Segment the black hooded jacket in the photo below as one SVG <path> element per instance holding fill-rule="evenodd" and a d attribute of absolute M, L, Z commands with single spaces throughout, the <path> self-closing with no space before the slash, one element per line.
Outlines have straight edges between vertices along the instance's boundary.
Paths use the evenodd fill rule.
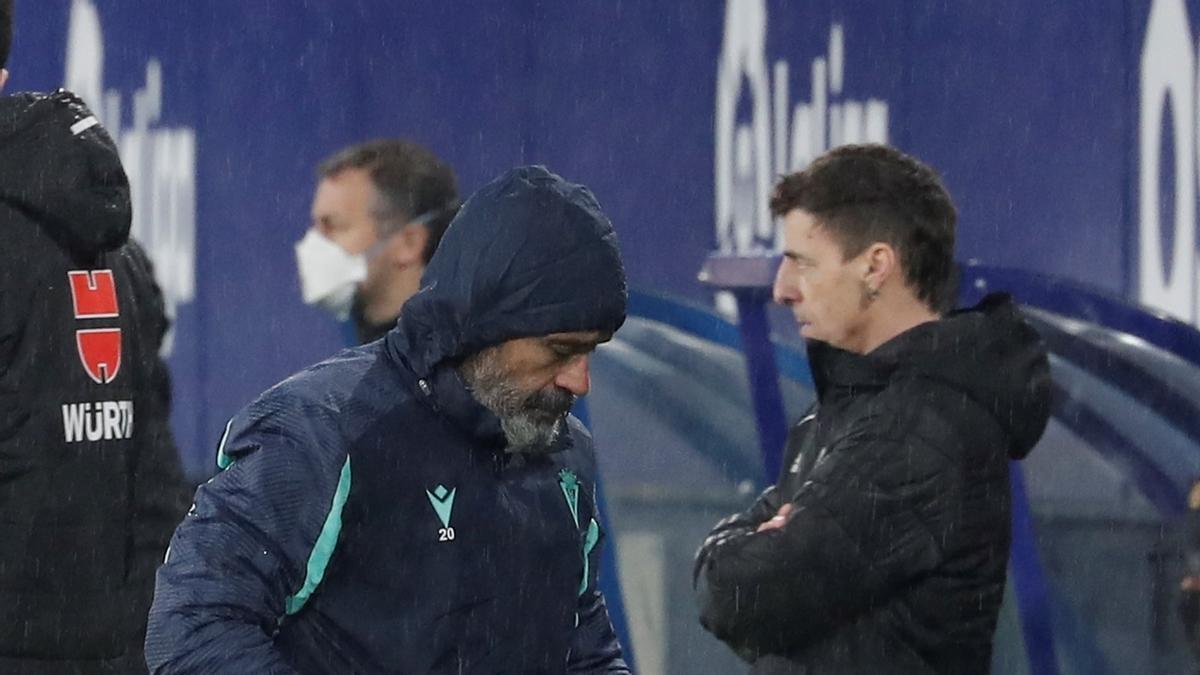
<path fill-rule="evenodd" d="M 166 369 L 156 354 L 166 327 L 162 301 L 146 255 L 128 240 L 131 216 L 128 184 L 112 140 L 78 98 L 63 90 L 50 95 L 20 94 L 0 99 L 0 672 L 136 672 L 141 666 L 141 640 L 153 587 L 153 576 L 174 525 L 186 507 L 177 453 L 167 427 L 169 387 Z"/>
<path fill-rule="evenodd" d="M 988 672 L 994 631 L 1004 589 L 1010 541 L 1009 460 L 1023 458 L 1038 441 L 1047 423 L 1050 407 L 1048 361 L 1040 339 L 1005 295 L 992 295 L 978 306 L 908 330 L 864 357 L 813 342 L 808 350 L 819 401 L 790 434 L 781 478 L 749 510 L 720 522 L 698 553 L 695 580 L 703 625 L 753 664 L 752 674 L 932 673 L 957 675 Z M 755 533 L 756 528 L 789 501 L 795 509 L 782 528 Z"/>

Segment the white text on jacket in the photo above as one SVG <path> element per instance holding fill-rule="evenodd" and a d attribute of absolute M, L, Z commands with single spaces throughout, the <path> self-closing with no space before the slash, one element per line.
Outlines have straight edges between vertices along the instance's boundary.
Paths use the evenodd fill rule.
<path fill-rule="evenodd" d="M 63 404 L 62 411 L 65 439 L 68 443 L 84 441 L 115 440 L 128 439 L 132 438 L 134 413 L 133 402 L 129 400 Z"/>

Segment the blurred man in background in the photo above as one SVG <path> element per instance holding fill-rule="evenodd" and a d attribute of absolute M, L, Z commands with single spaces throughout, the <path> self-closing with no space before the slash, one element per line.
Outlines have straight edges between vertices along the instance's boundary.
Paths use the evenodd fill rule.
<path fill-rule="evenodd" d="M 161 297 L 145 254 L 128 239 L 131 222 L 129 186 L 113 142 L 82 101 L 69 92 L 18 94 L 0 97 L 0 673 L 143 673 L 142 643 L 155 574 L 172 532 L 187 506 L 179 460 L 168 426 L 169 379 L 157 352 L 167 326 Z M 12 0 L 0 0 L 0 67 L 6 66 L 11 42 Z"/>
<path fill-rule="evenodd" d="M 1004 589 L 1010 542 L 1009 458 L 1023 458 L 1040 438 L 1048 420 L 1050 381 L 1045 346 L 1005 294 L 989 295 L 975 308 L 944 314 L 952 275 L 956 211 L 934 170 L 888 146 L 870 145 L 837 147 L 778 184 L 770 206 L 783 221 L 784 250 L 774 287 L 775 300 L 793 311 L 808 350 L 818 401 L 789 435 L 781 477 L 747 510 L 720 523 L 698 551 L 695 580 L 703 625 L 753 664 L 752 673 L 964 674 L 989 671 L 993 636 Z"/>
<path fill-rule="evenodd" d="M 456 181 L 451 169 L 425 148 L 406 140 L 382 139 L 345 148 L 323 162 L 317 171 L 320 178 L 312 204 L 312 227 L 295 247 L 304 301 L 325 308 L 339 320 L 352 319 L 356 342 L 365 343 L 380 338 L 393 327 L 404 303 L 419 289 L 420 279 L 458 205 Z"/>

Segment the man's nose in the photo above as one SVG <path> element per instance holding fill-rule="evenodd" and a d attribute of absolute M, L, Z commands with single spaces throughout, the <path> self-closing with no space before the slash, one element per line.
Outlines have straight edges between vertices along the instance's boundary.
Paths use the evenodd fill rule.
<path fill-rule="evenodd" d="M 582 354 L 571 359 L 558 373 L 554 381 L 556 385 L 565 389 L 577 396 L 585 396 L 590 389 L 589 361 L 590 355 Z"/>
<path fill-rule="evenodd" d="M 785 268 L 786 260 L 780 266 L 777 272 L 773 286 L 773 300 L 778 304 L 789 306 L 799 301 L 800 297 L 798 289 Z"/>

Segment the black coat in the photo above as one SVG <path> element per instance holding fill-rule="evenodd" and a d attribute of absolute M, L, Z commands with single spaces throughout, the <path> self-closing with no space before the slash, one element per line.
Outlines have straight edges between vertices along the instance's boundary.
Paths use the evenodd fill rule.
<path fill-rule="evenodd" d="M 186 507 L 178 456 L 167 426 L 170 382 L 157 353 L 166 325 L 161 297 L 145 254 L 128 240 L 130 217 L 129 187 L 112 140 L 75 96 L 59 91 L 52 95 L 22 94 L 0 99 L 0 672 L 135 672 L 142 667 L 141 641 L 153 588 L 153 575 L 175 524 Z"/>
<path fill-rule="evenodd" d="M 1043 344 L 1005 296 L 989 296 L 979 307 L 910 329 L 864 357 L 812 342 L 809 352 L 819 401 L 790 434 L 782 476 L 749 510 L 720 522 L 698 553 L 695 578 L 702 624 L 753 664 L 751 673 L 983 673 L 989 670 L 993 634 L 1004 590 L 1010 535 L 1009 458 L 1025 457 L 1043 433 L 1049 414 L 1049 366 Z M 754 533 L 786 501 L 796 509 L 782 528 Z"/>

